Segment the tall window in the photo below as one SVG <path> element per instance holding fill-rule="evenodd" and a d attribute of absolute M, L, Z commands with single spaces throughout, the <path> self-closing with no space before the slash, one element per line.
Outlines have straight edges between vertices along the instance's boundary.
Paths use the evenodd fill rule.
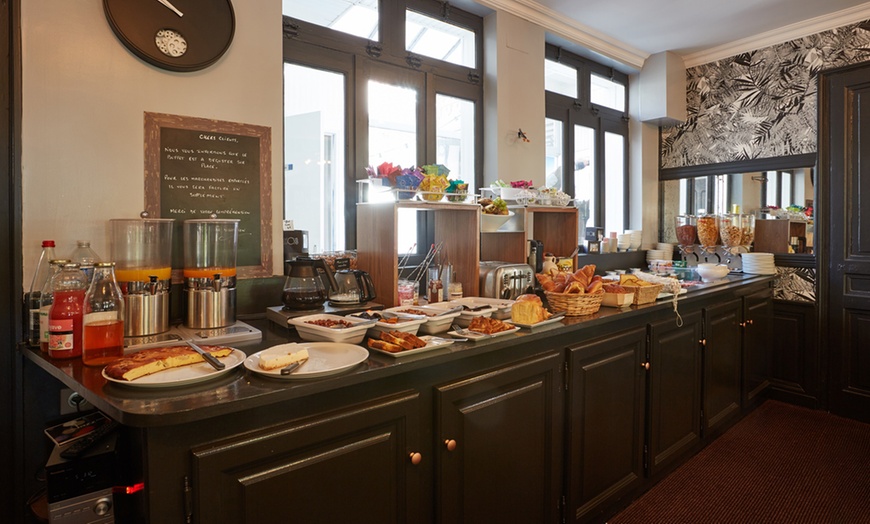
<path fill-rule="evenodd" d="M 351 249 L 356 246 L 356 205 L 363 193 L 357 181 L 366 178 L 365 168 L 386 162 L 406 168 L 439 163 L 450 169 L 450 178 L 459 178 L 468 183 L 471 191 L 482 181 L 482 143 L 479 132 L 482 120 L 482 19 L 444 3 L 425 0 L 284 0 L 285 122 L 285 219 L 294 221 L 294 227 L 309 230 L 309 242 L 319 250 Z M 413 211 L 400 218 L 399 248 L 403 255 L 415 243 L 424 254 L 431 242 L 428 225 Z M 379 197 L 372 192 L 367 193 L 371 200 Z"/>
<path fill-rule="evenodd" d="M 575 197 L 581 210 L 580 229 L 582 236 L 584 226 L 598 226 L 610 231 L 622 232 L 628 225 L 628 160 L 627 75 L 549 45 L 546 49 L 545 72 L 546 106 L 546 161 L 547 185 L 558 188 Z"/>

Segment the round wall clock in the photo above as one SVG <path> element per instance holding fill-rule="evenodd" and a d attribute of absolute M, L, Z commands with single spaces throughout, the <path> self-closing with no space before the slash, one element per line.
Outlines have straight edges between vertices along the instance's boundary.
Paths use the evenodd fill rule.
<path fill-rule="evenodd" d="M 172 71 L 187 72 L 200 70 L 216 62 L 228 49 L 234 36 L 235 20 L 231 0 L 103 0 L 104 10 L 110 26 L 121 42 L 138 57 L 155 66 Z"/>

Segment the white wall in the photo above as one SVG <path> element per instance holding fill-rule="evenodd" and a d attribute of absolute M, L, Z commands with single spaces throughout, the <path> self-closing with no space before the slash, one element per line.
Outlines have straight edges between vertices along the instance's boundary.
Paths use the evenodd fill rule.
<path fill-rule="evenodd" d="M 215 65 L 194 73 L 172 73 L 142 62 L 121 44 L 110 29 L 99 0 L 28 0 L 21 2 L 23 111 L 22 134 L 24 284 L 29 285 L 43 239 L 55 239 L 58 255 L 70 256 L 77 239 L 88 239 L 98 255 L 109 257 L 108 219 L 136 217 L 144 207 L 144 112 L 166 113 L 266 126 L 272 128 L 272 224 L 273 260 L 282 260 L 281 223 L 283 212 L 282 35 L 281 0 L 235 0 L 236 29 L 232 46 Z M 281 274 L 282 267 L 274 267 L 273 273 Z"/>

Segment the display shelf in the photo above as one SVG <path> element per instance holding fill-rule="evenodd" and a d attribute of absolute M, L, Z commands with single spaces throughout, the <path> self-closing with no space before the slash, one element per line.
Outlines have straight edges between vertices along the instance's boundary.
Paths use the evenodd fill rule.
<path fill-rule="evenodd" d="M 434 213 L 434 244 L 443 243 L 442 251 L 449 254 L 454 273 L 462 284 L 464 293 L 469 296 L 477 296 L 479 292 L 480 229 L 479 224 L 480 205 L 474 204 L 442 202 L 432 203 L 416 201 L 393 202 L 357 204 L 357 253 L 359 266 L 369 272 L 375 287 L 378 301 L 388 306 L 398 306 L 398 254 L 400 250 L 398 243 L 398 215 L 400 208 Z"/>
<path fill-rule="evenodd" d="M 575 252 L 579 242 L 579 222 L 578 209 L 574 207 L 538 206 L 508 206 L 516 215 L 497 232 L 481 233 L 480 247 L 482 260 L 495 260 L 516 263 L 526 263 L 528 255 L 528 240 L 542 241 L 545 252 L 550 252 L 559 257 L 566 257 Z M 575 268 L 577 261 L 575 256 Z"/>

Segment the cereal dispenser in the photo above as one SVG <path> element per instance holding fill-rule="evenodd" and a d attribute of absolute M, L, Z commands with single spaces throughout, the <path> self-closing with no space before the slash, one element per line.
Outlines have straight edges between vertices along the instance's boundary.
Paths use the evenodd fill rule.
<path fill-rule="evenodd" d="M 125 308 L 125 336 L 136 337 L 162 333 L 170 330 L 169 315 L 171 272 L 171 252 L 173 219 L 147 218 L 147 213 L 142 213 L 141 219 L 110 219 L 112 234 L 112 258 L 115 263 L 115 276 L 124 297 Z"/>
<path fill-rule="evenodd" d="M 185 327 L 197 329 L 207 329 L 224 327 L 235 323 L 236 297 L 236 264 L 239 220 L 210 218 L 185 220 L 183 225 L 184 247 L 184 294 L 186 301 Z"/>

